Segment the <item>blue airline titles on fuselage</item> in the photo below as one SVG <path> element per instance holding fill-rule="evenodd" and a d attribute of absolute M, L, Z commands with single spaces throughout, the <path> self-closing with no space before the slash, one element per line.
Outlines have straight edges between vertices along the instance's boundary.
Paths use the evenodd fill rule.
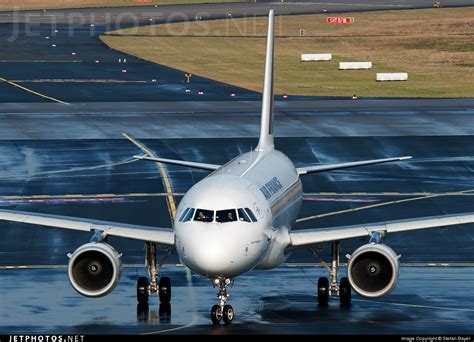
<path fill-rule="evenodd" d="M 263 194 L 265 196 L 266 200 L 268 200 L 280 190 L 284 187 L 282 185 L 280 182 L 277 178 L 278 177 L 273 177 L 273 178 L 260 188 L 260 190 Z"/>

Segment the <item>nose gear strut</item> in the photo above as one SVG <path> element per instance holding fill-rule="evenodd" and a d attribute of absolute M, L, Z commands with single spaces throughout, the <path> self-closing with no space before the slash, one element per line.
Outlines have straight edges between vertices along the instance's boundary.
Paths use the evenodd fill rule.
<path fill-rule="evenodd" d="M 227 292 L 227 287 L 233 283 L 233 279 L 229 278 L 221 277 L 215 277 L 212 281 L 214 287 L 219 286 L 219 291 L 217 297 L 220 303 L 212 306 L 211 313 L 211 319 L 214 324 L 218 324 L 223 319 L 226 324 L 231 323 L 234 317 L 234 311 L 231 305 L 226 304 L 229 296 Z"/>

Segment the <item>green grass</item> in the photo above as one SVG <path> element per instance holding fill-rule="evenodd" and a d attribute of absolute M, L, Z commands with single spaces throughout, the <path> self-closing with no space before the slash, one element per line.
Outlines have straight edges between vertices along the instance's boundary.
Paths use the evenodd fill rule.
<path fill-rule="evenodd" d="M 295 95 L 322 95 L 404 97 L 474 97 L 474 88 L 472 78 L 474 74 L 474 50 L 472 18 L 474 14 L 474 7 L 458 9 L 436 9 L 405 11 L 390 11 L 346 14 L 355 18 L 355 23 L 351 25 L 326 24 L 326 15 L 311 15 L 278 17 L 275 25 L 277 37 L 275 47 L 275 91 Z M 261 91 L 265 46 L 266 18 L 246 18 L 150 26 L 118 31 L 101 37 L 104 42 L 113 48 L 144 59 L 220 81 L 257 91 Z M 398 72 L 409 72 L 409 80 L 405 82 L 375 82 L 375 72 Z M 338 71 L 339 61 L 373 61 L 373 70 Z M 332 52 L 333 60 L 329 62 L 300 62 L 300 53 L 319 53 Z M 298 37 L 299 28 L 305 28 L 309 32 L 306 37 Z"/>

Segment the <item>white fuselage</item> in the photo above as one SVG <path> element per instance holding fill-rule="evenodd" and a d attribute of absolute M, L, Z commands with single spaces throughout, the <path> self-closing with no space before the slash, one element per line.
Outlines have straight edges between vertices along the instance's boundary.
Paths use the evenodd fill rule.
<path fill-rule="evenodd" d="M 285 249 L 289 244 L 289 229 L 296 219 L 302 204 L 302 185 L 295 167 L 289 158 L 279 151 L 273 150 L 264 152 L 251 152 L 238 156 L 193 186 L 184 196 L 178 207 L 174 224 L 177 251 L 183 263 L 196 272 L 207 277 L 225 277 L 232 278 L 255 268 L 273 268 L 285 261 L 289 255 Z"/>

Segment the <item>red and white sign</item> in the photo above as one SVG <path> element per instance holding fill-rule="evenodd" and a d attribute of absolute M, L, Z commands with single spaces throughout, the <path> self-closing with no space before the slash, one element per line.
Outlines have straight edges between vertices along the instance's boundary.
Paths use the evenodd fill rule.
<path fill-rule="evenodd" d="M 327 23 L 348 24 L 354 22 L 354 18 L 352 17 L 327 17 Z"/>

